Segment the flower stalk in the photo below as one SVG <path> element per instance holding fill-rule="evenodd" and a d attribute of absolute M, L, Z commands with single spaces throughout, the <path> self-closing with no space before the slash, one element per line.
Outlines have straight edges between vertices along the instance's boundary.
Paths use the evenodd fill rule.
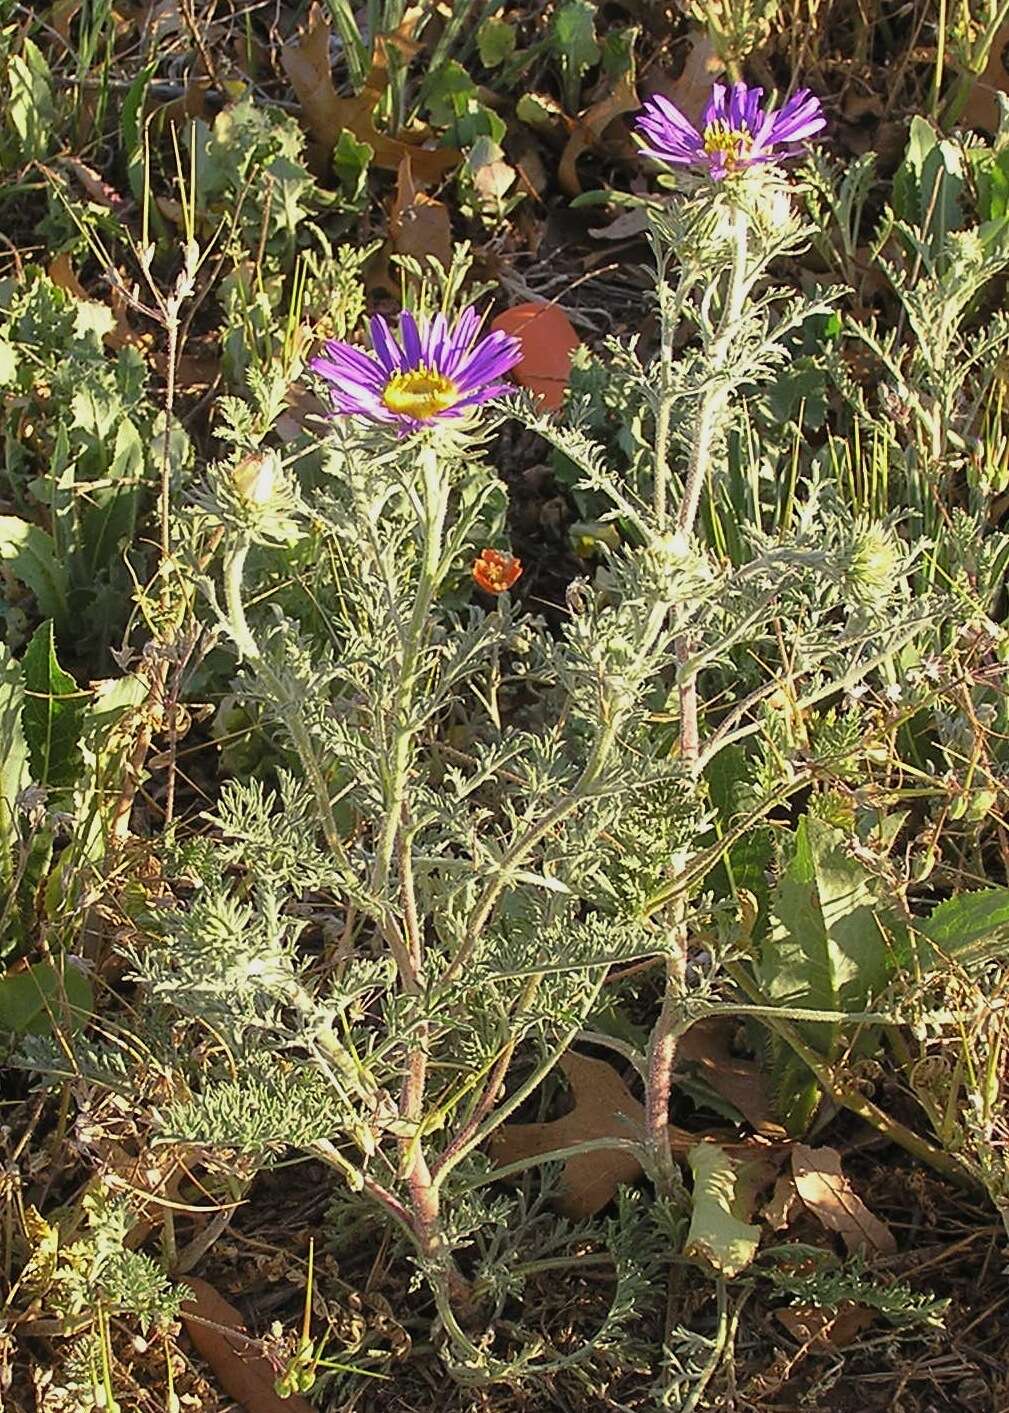
<path fill-rule="evenodd" d="M 683 1197 L 683 1185 L 669 1143 L 669 1104 L 680 1035 L 692 1024 L 684 1015 L 688 942 L 686 893 L 680 891 L 672 900 L 668 917 L 674 945 L 667 960 L 663 1002 L 650 1038 L 647 1062 L 645 1113 L 645 1141 L 653 1177 L 659 1191 L 669 1198 Z M 688 538 L 694 534 L 702 490 L 708 478 L 713 451 L 724 423 L 728 385 L 726 365 L 732 342 L 739 326 L 751 280 L 748 275 L 748 216 L 738 203 L 732 211 L 732 254 L 725 297 L 716 331 L 707 355 L 709 381 L 698 406 L 686 476 L 676 523 L 678 532 Z M 700 752 L 696 671 L 688 669 L 692 643 L 684 633 L 674 645 L 679 672 L 680 758 L 693 776 L 697 771 Z M 672 861 L 672 873 L 676 878 L 686 870 L 687 856 L 679 851 Z M 658 520 L 660 503 L 657 495 L 655 512 Z"/>

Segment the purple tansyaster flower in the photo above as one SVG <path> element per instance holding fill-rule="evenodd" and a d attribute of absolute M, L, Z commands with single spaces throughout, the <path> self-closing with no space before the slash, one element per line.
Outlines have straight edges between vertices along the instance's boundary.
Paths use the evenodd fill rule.
<path fill-rule="evenodd" d="M 401 312 L 398 342 L 381 316 L 370 319 L 371 350 L 370 354 L 342 341 L 329 341 L 308 366 L 327 382 L 335 412 L 396 425 L 405 434 L 425 425 L 460 416 L 466 409 L 488 401 L 508 390 L 501 379 L 522 358 L 519 340 L 497 331 L 480 338 L 481 318 L 472 307 L 465 308 L 452 327 L 440 312 L 433 319 L 417 321 L 409 311 Z"/>
<path fill-rule="evenodd" d="M 717 182 L 729 174 L 752 165 L 776 161 L 800 151 L 803 143 L 827 125 L 819 100 L 806 89 L 798 90 L 781 108 L 769 113 L 762 110 L 763 89 L 737 83 L 730 88 L 715 83 L 698 131 L 671 102 L 657 95 L 646 103 L 636 125 L 649 144 L 642 151 L 669 164 L 703 169 Z"/>

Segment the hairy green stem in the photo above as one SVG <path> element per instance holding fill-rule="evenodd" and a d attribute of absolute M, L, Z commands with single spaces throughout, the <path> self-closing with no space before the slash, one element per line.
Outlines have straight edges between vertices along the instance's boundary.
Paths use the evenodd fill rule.
<path fill-rule="evenodd" d="M 669 1135 L 669 1104 L 679 1038 L 687 959 L 686 895 L 682 892 L 672 899 L 670 923 L 675 945 L 667 961 L 663 1003 L 649 1042 L 645 1107 L 645 1127 L 650 1169 L 659 1191 L 668 1198 L 682 1197 L 682 1181 L 671 1150 Z M 678 532 L 688 539 L 693 533 L 713 448 L 723 418 L 726 393 L 725 362 L 740 320 L 747 291 L 748 217 L 738 206 L 733 213 L 733 253 L 726 294 L 715 336 L 708 351 L 708 371 L 711 382 L 702 395 L 697 415 L 687 473 L 676 523 Z M 700 753 L 696 672 L 686 669 L 692 645 L 685 634 L 676 642 L 676 656 L 680 674 L 680 758 L 693 776 L 696 772 Z M 687 859 L 679 853 L 673 862 L 674 875 L 683 872 Z"/>
<path fill-rule="evenodd" d="M 381 895 L 387 885 L 401 820 L 412 756 L 415 729 L 410 719 L 415 680 L 429 626 L 429 614 L 443 573 L 442 546 L 448 509 L 448 483 L 439 468 L 436 451 L 431 444 L 420 447 L 423 507 L 423 549 L 420 573 L 412 612 L 404 634 L 399 679 L 390 712 L 393 737 L 388 753 L 390 765 L 386 778 L 385 820 L 376 855 L 373 883 L 374 892 Z"/>
<path fill-rule="evenodd" d="M 674 326 L 674 317 L 670 308 L 669 293 L 664 277 L 664 260 L 659 268 L 660 336 L 660 379 L 659 400 L 656 417 L 654 460 L 654 511 L 657 530 L 661 533 L 666 530 L 669 471 L 668 464 L 668 451 L 673 398 L 670 386 L 671 378 Z"/>

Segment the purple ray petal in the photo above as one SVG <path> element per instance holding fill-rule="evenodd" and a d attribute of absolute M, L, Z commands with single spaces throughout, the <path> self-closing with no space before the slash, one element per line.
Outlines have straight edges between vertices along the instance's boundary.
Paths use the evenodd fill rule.
<path fill-rule="evenodd" d="M 727 90 L 725 85 L 716 83 L 712 87 L 709 101 L 703 113 L 701 125 L 702 131 L 714 122 L 729 122 L 729 116 L 726 105 Z"/>
<path fill-rule="evenodd" d="M 468 392 L 480 384 L 498 379 L 516 365 L 522 358 L 522 347 L 518 340 L 497 330 L 479 342 L 466 359 L 454 369 L 453 378 L 459 388 Z"/>
<path fill-rule="evenodd" d="M 373 348 L 384 369 L 390 374 L 401 370 L 403 365 L 402 354 L 392 335 L 386 320 L 381 315 L 374 315 L 370 321 L 370 331 Z"/>
<path fill-rule="evenodd" d="M 789 143 L 810 137 L 824 128 L 827 121 L 818 99 L 807 90 L 799 90 L 783 107 L 772 115 L 772 141 L 776 143 Z"/>
<path fill-rule="evenodd" d="M 423 351 L 421 338 L 415 318 L 410 311 L 404 310 L 400 316 L 399 332 L 404 356 L 402 367 L 405 371 L 415 369 L 421 364 L 423 357 Z"/>

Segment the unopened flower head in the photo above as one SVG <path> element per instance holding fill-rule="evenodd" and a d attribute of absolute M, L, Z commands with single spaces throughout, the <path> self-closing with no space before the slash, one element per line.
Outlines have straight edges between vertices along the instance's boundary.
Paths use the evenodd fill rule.
<path fill-rule="evenodd" d="M 486 592 L 498 595 L 509 589 L 516 583 L 522 572 L 522 565 L 520 560 L 510 554 L 486 547 L 473 563 L 472 571 L 474 580 L 478 586 Z"/>
<path fill-rule="evenodd" d="M 451 327 L 442 313 L 429 320 L 418 320 L 406 310 L 401 314 L 398 341 L 380 315 L 370 319 L 372 351 L 368 353 L 345 342 L 331 340 L 309 366 L 327 382 L 335 412 L 397 426 L 402 434 L 462 415 L 472 407 L 487 402 L 508 390 L 502 378 L 522 357 L 519 341 L 497 330 L 480 338 L 481 319 L 474 309 L 466 308 Z"/>
<path fill-rule="evenodd" d="M 275 494 L 278 474 L 279 458 L 274 450 L 249 454 L 232 470 L 232 478 L 238 494 L 252 506 L 259 507 L 268 504 Z"/>
<path fill-rule="evenodd" d="M 769 113 L 762 108 L 763 89 L 737 83 L 730 88 L 715 83 L 698 131 L 670 101 L 657 95 L 646 103 L 636 125 L 647 143 L 642 152 L 670 164 L 704 171 L 716 182 L 754 165 L 777 162 L 800 151 L 804 143 L 827 125 L 819 100 L 806 89 L 798 90 L 781 108 Z"/>
<path fill-rule="evenodd" d="M 904 563 L 903 547 L 892 529 L 883 525 L 871 523 L 857 526 L 844 550 L 843 557 L 844 582 L 849 592 L 858 603 L 868 607 L 885 605 L 895 591 Z"/>

